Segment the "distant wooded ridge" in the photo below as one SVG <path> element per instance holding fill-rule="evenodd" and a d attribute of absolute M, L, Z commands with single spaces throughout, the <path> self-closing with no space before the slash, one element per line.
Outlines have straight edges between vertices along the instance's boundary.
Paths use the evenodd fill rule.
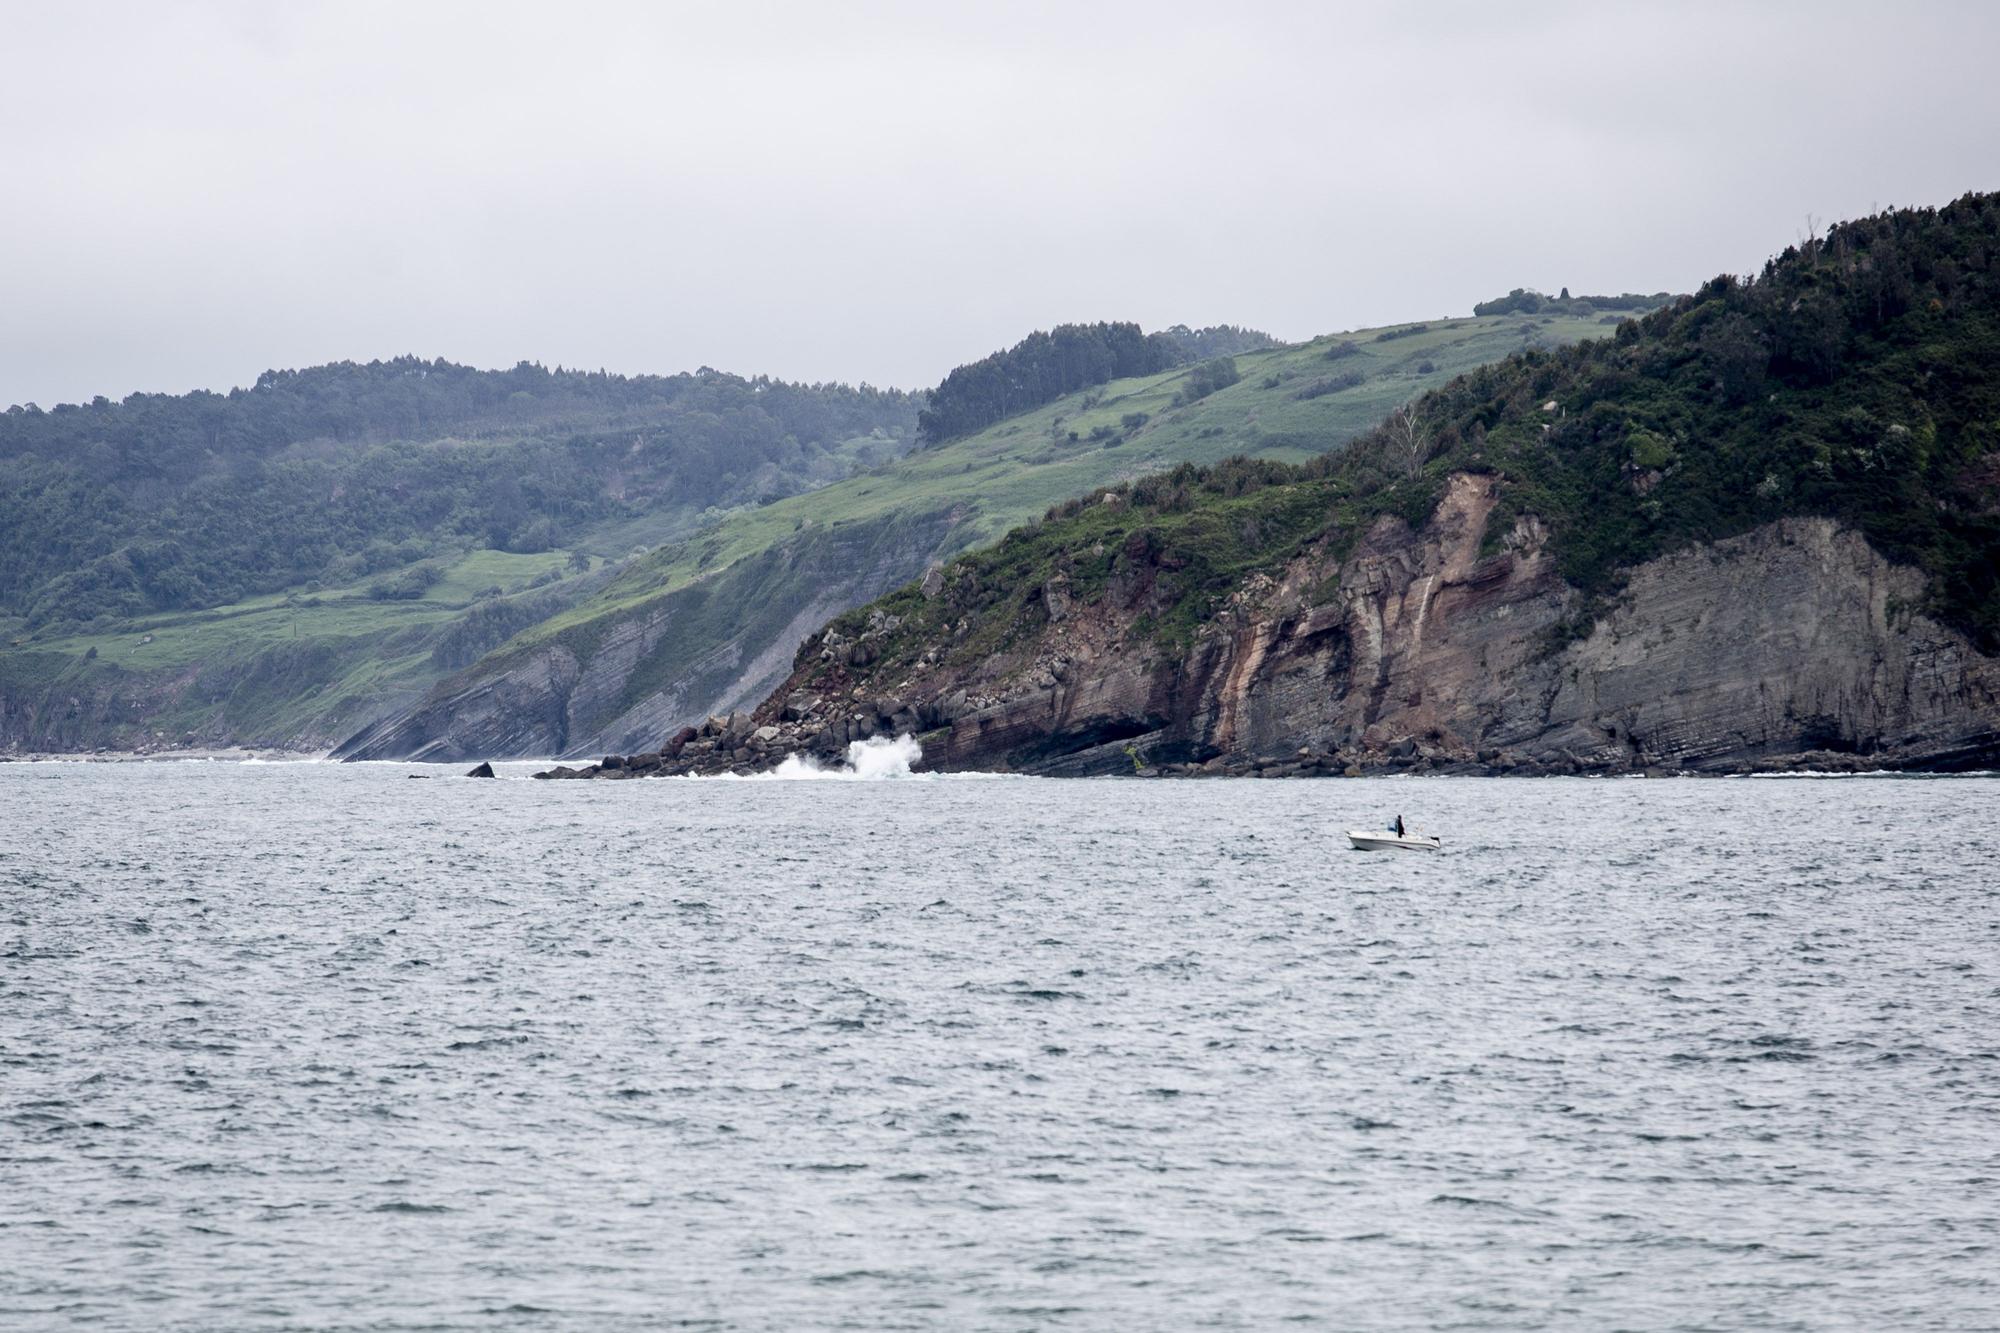
<path fill-rule="evenodd" d="M 1557 296 L 1552 297 L 1530 288 L 1516 288 L 1503 297 L 1475 304 L 1472 312 L 1477 316 L 1495 316 L 1513 314 L 1560 314 L 1583 316 L 1598 312 L 1610 315 L 1639 315 L 1663 306 L 1675 298 L 1671 293 L 1572 296 L 1565 286 Z"/>
<path fill-rule="evenodd" d="M 1155 374 L 1178 365 L 1218 358 L 1276 345 L 1277 340 L 1259 331 L 1228 325 L 1192 329 L 1182 324 L 1149 335 L 1131 321 L 1060 325 L 1049 331 L 1038 331 L 1009 348 L 953 370 L 929 396 L 928 403 L 917 419 L 920 437 L 929 445 L 967 436 L 991 424 L 1078 391 L 1119 379 Z"/>
<path fill-rule="evenodd" d="M 912 444 L 918 397 L 898 391 L 742 377 L 709 370 L 671 376 L 627 376 L 520 364 L 505 372 L 405 357 L 264 373 L 252 387 L 223 393 L 143 394 L 45 410 L 21 405 L 0 413 L 0 613 L 21 616 L 30 626 L 210 606 L 315 580 L 338 584 L 461 547 L 533 552 L 572 546 L 584 526 L 667 512 L 684 514 L 796 493 L 898 455 Z"/>

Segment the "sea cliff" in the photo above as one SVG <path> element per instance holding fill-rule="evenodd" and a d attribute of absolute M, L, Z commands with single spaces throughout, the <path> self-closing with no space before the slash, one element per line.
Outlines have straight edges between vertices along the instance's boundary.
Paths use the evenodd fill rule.
<path fill-rule="evenodd" d="M 902 731 L 919 737 L 925 767 L 1067 775 L 1226 773 L 1289 775 L 1425 770 L 1543 773 L 1737 772 L 1784 767 L 1954 769 L 2000 766 L 2000 661 L 1979 652 L 1962 633 L 1921 614 L 1921 576 L 1886 560 L 1859 535 L 1828 519 L 1784 519 L 1738 537 L 1674 553 L 1631 570 L 1624 594 L 1578 636 L 1572 622 L 1582 596 L 1558 574 L 1545 528 L 1531 518 L 1513 521 L 1496 552 L 1480 553 L 1499 490 L 1491 478 L 1454 474 L 1436 511 L 1418 528 L 1380 518 L 1344 560 L 1322 545 L 1245 584 L 1184 652 L 1146 641 L 1138 629 L 1161 565 L 1135 562 L 1111 595 L 1069 604 L 1009 650 L 957 668 L 884 661 L 877 648 L 899 628 L 881 616 L 850 637 L 832 629 L 807 642 L 792 677 L 760 709 L 670 738 L 661 755 L 641 755 L 628 771 L 749 771 L 796 750 L 835 758 L 852 740 Z"/>
<path fill-rule="evenodd" d="M 918 736 L 925 766 L 1048 774 L 1343 773 L 1422 768 L 1499 772 L 1734 772 L 1793 767 L 1957 770 L 2000 765 L 2000 195 L 1847 222 L 1779 256 L 1754 280 L 1725 275 L 1602 340 L 1524 352 L 1419 396 L 1345 450 L 1293 466 L 1241 457 L 1095 490 L 837 620 L 804 642 L 790 675 L 762 705 L 647 744 L 639 772 L 751 769 L 797 749 L 829 756 L 885 730 Z"/>

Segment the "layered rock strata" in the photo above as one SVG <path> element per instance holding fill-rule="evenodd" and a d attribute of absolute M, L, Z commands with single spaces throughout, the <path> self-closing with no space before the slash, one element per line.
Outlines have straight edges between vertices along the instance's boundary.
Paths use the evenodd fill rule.
<path fill-rule="evenodd" d="M 1530 517 L 1490 535 L 1498 494 L 1492 478 L 1461 473 L 1421 529 L 1382 517 L 1338 560 L 1323 547 L 1244 584 L 1181 652 L 1140 635 L 1134 626 L 1149 604 L 1149 570 L 1134 569 L 1093 602 L 1074 602 L 1060 589 L 1061 611 L 1006 653 L 953 668 L 878 662 L 868 644 L 893 630 L 878 617 L 852 644 L 817 635 L 801 651 L 792 677 L 756 711 L 690 728 L 639 764 L 638 773 L 754 771 L 798 751 L 837 758 L 851 741 L 889 732 L 917 735 L 927 768 L 1069 775 L 1210 773 L 1323 774 L 1415 770 L 1515 772 L 1738 772 L 1774 768 L 1954 770 L 2000 766 L 2000 661 L 1981 654 L 1963 634 L 1922 614 L 1923 578 L 1828 519 L 1790 518 L 1725 541 L 1684 550 L 1631 570 L 1614 604 L 1592 608 L 1561 576 L 1547 532 Z M 579 777 L 633 773 L 623 762 L 577 770 Z"/>

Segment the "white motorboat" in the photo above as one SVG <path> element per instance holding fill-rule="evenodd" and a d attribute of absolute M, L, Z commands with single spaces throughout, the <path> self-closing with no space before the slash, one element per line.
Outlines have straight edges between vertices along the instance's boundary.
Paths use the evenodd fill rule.
<path fill-rule="evenodd" d="M 1347 834 L 1355 850 L 1437 851 L 1441 849 L 1441 841 L 1438 837 L 1426 835 L 1414 830 L 1408 830 L 1400 836 L 1394 830 L 1348 830 Z"/>

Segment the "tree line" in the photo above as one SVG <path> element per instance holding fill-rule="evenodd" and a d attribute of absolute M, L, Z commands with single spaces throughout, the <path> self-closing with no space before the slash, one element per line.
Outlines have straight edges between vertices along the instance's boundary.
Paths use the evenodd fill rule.
<path fill-rule="evenodd" d="M 1571 296 L 1566 286 L 1557 296 L 1551 297 L 1533 289 L 1515 288 L 1505 296 L 1474 304 L 1474 316 L 1558 314 L 1582 317 L 1603 313 L 1634 315 L 1643 314 L 1666 304 L 1674 298 L 1670 293 Z"/>
<path fill-rule="evenodd" d="M 969 435 L 1005 418 L 1039 407 L 1071 393 L 1117 379 L 1156 374 L 1189 362 L 1212 360 L 1275 344 L 1269 335 L 1231 325 L 1192 330 L 1183 324 L 1149 335 L 1131 321 L 1060 325 L 1049 331 L 1037 331 L 1013 346 L 953 370 L 931 393 L 918 418 L 918 432 L 924 444 L 933 445 Z"/>

